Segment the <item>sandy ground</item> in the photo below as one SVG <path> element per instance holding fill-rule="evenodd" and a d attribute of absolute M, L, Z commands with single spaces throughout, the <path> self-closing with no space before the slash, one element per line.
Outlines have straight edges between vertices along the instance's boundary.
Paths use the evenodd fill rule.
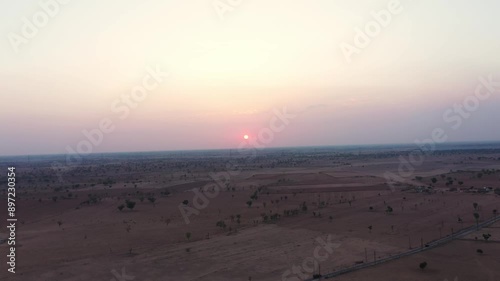
<path fill-rule="evenodd" d="M 197 209 L 193 189 L 198 190 L 211 183 L 210 172 L 223 172 L 227 158 L 157 159 L 134 159 L 92 163 L 64 172 L 64 182 L 59 182 L 46 162 L 18 163 L 18 191 L 17 266 L 16 274 L 7 273 L 6 260 L 7 244 L 0 244 L 2 268 L 0 275 L 1 280 L 151 280 L 296 280 L 287 271 L 299 266 L 309 278 L 314 273 L 325 273 L 406 251 L 476 223 L 473 214 L 478 212 L 480 222 L 493 216 L 493 210 L 500 210 L 500 197 L 493 192 L 477 193 L 484 186 L 500 187 L 500 155 L 497 151 L 475 152 L 450 151 L 430 158 L 392 192 L 383 174 L 388 171 L 397 172 L 399 162 L 396 155 L 380 153 L 334 157 L 328 154 L 322 155 L 281 154 L 270 159 L 266 157 L 242 165 L 242 171 L 224 181 L 220 194 L 203 202 L 206 206 L 190 217 L 187 225 L 178 207 L 187 199 L 187 206 Z M 419 254 L 338 277 L 334 280 L 447 280 L 500 280 L 500 237 L 500 225 L 495 225 L 470 236 Z M 319 246 L 325 257 L 311 273 L 305 269 Z M 133 210 L 116 208 L 127 199 L 137 202 Z M 323 247 L 321 241 L 330 241 L 336 245 L 331 253 Z M 493 236 L 485 243 L 482 233 L 489 233 Z M 423 271 L 418 266 L 423 260 L 429 263 Z M 286 211 L 295 209 L 299 214 L 286 216 Z M 131 279 L 118 278 L 123 270 Z M 5 221 L 7 213 L 2 210 L 0 220 Z M 216 222 L 224 222 L 225 228 L 216 226 Z M 2 228 L 0 240 L 8 234 Z M 271 220 L 274 214 L 280 214 L 279 219 Z M 154 204 L 147 197 L 155 197 Z M 253 201 L 250 208 L 246 201 Z M 483 254 L 475 253 L 482 248 Z"/>

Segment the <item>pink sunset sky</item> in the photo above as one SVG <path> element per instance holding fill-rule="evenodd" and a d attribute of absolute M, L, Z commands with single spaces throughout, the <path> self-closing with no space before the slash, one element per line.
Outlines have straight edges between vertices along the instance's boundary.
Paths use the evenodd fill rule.
<path fill-rule="evenodd" d="M 479 141 L 500 140 L 500 92 L 494 92 L 458 123 L 455 111 L 444 118 L 445 113 L 474 95 L 481 77 L 492 75 L 494 81 L 500 81 L 500 22 L 498 1 L 399 1 L 398 13 L 392 13 L 390 22 L 347 60 L 341 44 L 356 46 L 357 27 L 362 30 L 374 19 L 373 13 L 388 9 L 391 1 L 319 1 L 263 0 L 244 1 L 221 14 L 214 0 L 190 1 L 181 0 L 165 1 L 71 1 L 58 7 L 33 37 L 20 42 L 26 19 L 33 22 L 33 15 L 44 10 L 36 0 L 0 2 L 1 35 L 0 48 L 0 155 L 64 153 L 86 138 L 83 132 L 97 129 L 103 120 L 112 120 L 113 131 L 103 134 L 102 141 L 93 147 L 93 152 L 139 151 L 234 148 L 240 144 L 245 134 L 254 140 L 262 130 L 269 127 L 277 109 L 296 115 L 282 131 L 276 133 L 267 147 L 399 143 L 409 143 L 429 137 L 434 128 L 444 128 L 450 141 Z M 145 97 L 128 104 L 123 100 L 139 87 L 144 87 L 144 79 L 151 88 Z M 169 76 L 154 80 L 150 68 L 168 72 Z"/>

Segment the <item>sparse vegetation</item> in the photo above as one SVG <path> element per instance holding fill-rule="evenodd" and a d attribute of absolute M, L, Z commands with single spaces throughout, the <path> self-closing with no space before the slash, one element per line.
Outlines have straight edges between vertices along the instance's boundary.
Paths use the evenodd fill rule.
<path fill-rule="evenodd" d="M 427 262 L 423 262 L 419 264 L 419 268 L 422 270 L 424 270 L 427 266 L 428 265 Z"/>
<path fill-rule="evenodd" d="M 153 205 L 155 203 L 156 199 L 155 197 L 148 197 L 148 201 L 150 201 Z"/>
<path fill-rule="evenodd" d="M 484 240 L 486 241 L 490 240 L 488 239 L 491 238 L 491 234 L 482 234 Z"/>
<path fill-rule="evenodd" d="M 126 200 L 125 203 L 127 208 L 131 210 L 133 210 L 136 204 L 136 202 L 128 200 Z"/>
<path fill-rule="evenodd" d="M 480 216 L 479 213 L 478 214 L 477 212 L 473 214 L 474 218 L 475 219 L 477 228 L 480 227 L 478 225 Z"/>
<path fill-rule="evenodd" d="M 439 151 L 414 172 L 426 175 L 397 185 L 396 191 L 377 189 L 386 182 L 370 170 L 370 159 L 397 160 L 395 152 L 354 155 L 321 148 L 307 153 L 276 150 L 263 151 L 261 156 L 249 161 L 237 157 L 211 156 L 219 153 L 210 151 L 201 157 L 186 154 L 183 158 L 158 156 L 153 159 L 114 159 L 115 155 L 107 156 L 65 172 L 66 183 L 48 182 L 35 188 L 30 186 L 28 172 L 21 178 L 27 186 L 19 189 L 18 194 L 29 208 L 21 210 L 34 218 L 41 217 L 40 221 L 28 219 L 24 228 L 29 231 L 38 228 L 51 230 L 64 245 L 55 245 L 57 251 L 63 251 L 63 247 L 71 247 L 70 241 L 80 241 L 100 259 L 97 253 L 110 258 L 140 260 L 155 262 L 158 256 L 174 262 L 160 265 L 166 271 L 192 256 L 205 268 L 209 261 L 219 268 L 225 266 L 212 258 L 221 253 L 251 266 L 256 262 L 271 265 L 275 245 L 282 244 L 288 246 L 280 255 L 294 264 L 311 255 L 326 237 L 318 233 L 332 233 L 332 242 L 347 236 L 343 250 L 346 267 L 379 260 L 399 253 L 427 247 L 429 255 L 444 256 L 470 253 L 478 259 L 495 258 L 496 230 L 485 227 L 471 236 L 473 241 L 466 242 L 485 249 L 456 249 L 452 247 L 432 247 L 433 242 L 498 215 L 496 210 L 498 197 L 493 193 L 499 178 L 484 171 L 481 181 L 476 178 L 477 171 L 452 171 L 436 175 L 435 187 L 431 185 L 431 173 L 435 173 L 436 167 L 459 166 L 461 161 L 469 167 L 479 164 L 484 165 L 488 160 L 468 162 L 470 153 L 460 152 L 456 158 L 447 151 Z M 431 277 L 438 271 L 449 270 L 449 263 L 437 264 L 433 258 L 431 268 L 426 262 L 420 271 L 420 260 L 413 261 L 414 270 L 402 269 L 416 280 L 421 276 Z M 228 159 L 235 161 L 241 169 L 241 176 L 228 179 L 220 177 L 213 186 L 220 187 L 219 194 L 212 189 L 210 173 L 225 173 Z M 327 261 L 321 264 L 321 271 L 308 272 L 307 278 L 339 269 L 340 265 Z M 110 177 L 116 182 L 111 190 L 100 183 Z M 217 272 L 213 272 L 209 279 L 218 280 L 224 278 Z M 270 279 L 263 272 L 252 279 Z M 182 265 L 187 270 L 195 270 L 194 266 L 187 263 Z M 189 219 L 188 225 L 180 210 L 185 210 Z M 256 243 L 249 244 L 248 237 L 255 238 Z M 147 251 L 154 248 L 156 253 L 150 256 Z M 455 187 L 445 188 L 445 183 L 452 183 Z M 67 235 L 75 240 L 64 240 Z M 351 254 L 348 249 L 356 249 Z M 40 215 L 28 212 L 45 213 Z"/>
<path fill-rule="evenodd" d="M 224 221 L 220 220 L 222 221 L 218 221 L 216 224 L 216 226 L 221 228 L 225 230 L 227 226 Z"/>

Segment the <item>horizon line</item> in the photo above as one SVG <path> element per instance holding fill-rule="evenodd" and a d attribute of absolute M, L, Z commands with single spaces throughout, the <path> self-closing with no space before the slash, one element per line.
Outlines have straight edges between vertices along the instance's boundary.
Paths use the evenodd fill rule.
<path fill-rule="evenodd" d="M 260 148 L 259 150 L 278 149 L 305 148 L 317 148 L 340 147 L 359 147 L 382 146 L 394 146 L 417 145 L 414 143 L 371 143 L 369 144 L 352 144 L 318 145 L 305 145 L 291 146 L 269 147 Z M 84 155 L 85 156 L 108 154 L 141 153 L 151 153 L 174 152 L 185 152 L 208 151 L 223 151 L 238 150 L 238 148 L 210 148 L 202 149 L 204 148 L 188 149 L 160 150 L 140 150 L 136 151 L 96 152 L 89 153 Z M 15 157 L 30 157 L 51 156 L 74 155 L 81 155 L 78 153 L 44 153 L 40 154 L 20 154 L 0 155 L 0 158 Z M 436 143 L 436 145 L 450 144 L 480 144 L 478 143 L 487 144 L 493 144 L 497 143 L 500 144 L 500 140 L 484 140 L 482 141 L 460 141 L 440 143 Z"/>

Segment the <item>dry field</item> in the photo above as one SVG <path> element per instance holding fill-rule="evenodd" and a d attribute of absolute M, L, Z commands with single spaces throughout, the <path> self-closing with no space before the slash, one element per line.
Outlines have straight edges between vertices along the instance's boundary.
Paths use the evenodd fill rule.
<path fill-rule="evenodd" d="M 1 159 L 0 164 L 4 171 L 8 165 L 16 165 L 18 184 L 17 274 L 6 273 L 6 229 L 0 229 L 2 260 L 1 280 L 75 281 L 80 280 L 134 280 L 138 281 L 181 280 L 299 280 L 404 252 L 476 224 L 474 213 L 479 215 L 478 222 L 491 218 L 500 207 L 500 197 L 494 190 L 500 187 L 500 149 L 468 149 L 439 151 L 429 157 L 392 190 L 383 174 L 388 171 L 398 174 L 399 156 L 407 154 L 407 150 L 346 152 L 310 149 L 295 150 L 263 151 L 251 161 L 221 152 L 206 153 L 196 152 L 183 154 L 111 155 L 91 157 L 79 166 L 57 170 L 50 167 L 54 159 Z M 340 276 L 334 280 L 459 280 L 500 281 L 500 224 L 497 223 L 476 233 L 422 253 Z M 2 188 L 1 221 L 6 221 L 5 192 Z M 228 162 L 240 172 L 228 176 Z M 217 193 L 211 173 L 224 176 L 216 177 L 220 186 Z M 320 266 L 309 272 L 310 260 L 317 260 Z M 429 264 L 421 271 L 419 264 L 424 261 Z M 133 209 L 128 208 L 126 201 L 135 202 Z M 490 233 L 491 237 L 486 242 L 482 235 Z M 322 260 L 315 258 L 318 247 Z M 181 210 L 189 215 L 187 224 Z"/>

